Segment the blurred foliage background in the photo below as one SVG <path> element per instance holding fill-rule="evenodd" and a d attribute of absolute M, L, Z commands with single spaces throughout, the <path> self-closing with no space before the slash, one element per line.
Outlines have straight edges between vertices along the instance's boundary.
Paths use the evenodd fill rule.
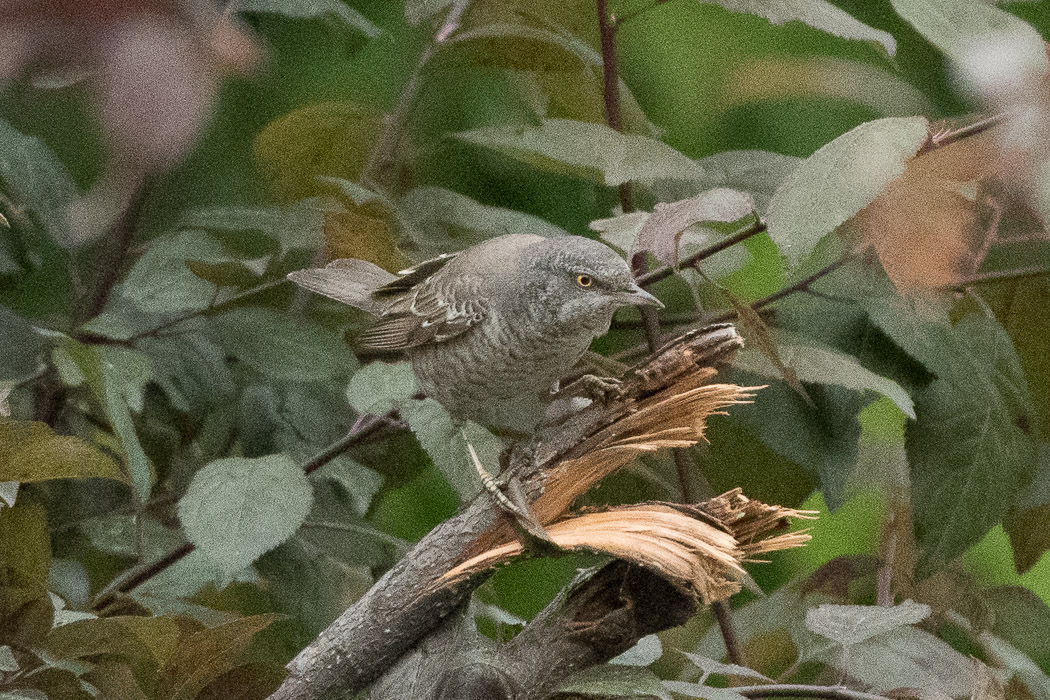
<path fill-rule="evenodd" d="M 0 318 L 14 360 L 4 367 L 10 413 L 0 443 L 5 479 L 24 482 L 0 517 L 8 586 L 26 591 L 5 602 L 2 643 L 16 651 L 4 678 L 19 688 L 19 669 L 48 664 L 25 650 L 47 648 L 51 658 L 87 659 L 106 644 L 97 628 L 54 640 L 45 627 L 118 614 L 189 619 L 180 629 L 152 621 L 190 665 L 203 634 L 246 652 L 251 674 L 233 677 L 233 658 L 216 661 L 208 698 L 251 675 L 259 697 L 279 679 L 279 668 L 352 602 L 417 539 L 457 510 L 461 496 L 408 429 L 388 428 L 303 479 L 299 466 L 352 429 L 375 378 L 345 392 L 358 367 L 351 343 L 365 316 L 281 284 L 286 272 L 336 257 L 363 257 L 391 269 L 536 221 L 475 208 L 477 204 L 530 214 L 574 235 L 598 236 L 591 223 L 622 213 L 616 187 L 567 167 L 534 166 L 451 134 L 507 125 L 538 126 L 546 117 L 604 124 L 600 67 L 578 57 L 599 55 L 596 6 L 588 2 L 477 3 L 466 10 L 463 32 L 500 23 L 562 32 L 563 43 L 507 34 L 433 47 L 448 3 L 409 2 L 410 24 L 402 3 L 245 1 L 225 9 L 174 0 L 157 3 L 160 23 L 135 25 L 147 2 L 57 2 L 54 16 L 16 2 L 0 9 L 9 46 L 34 46 L 35 61 L 0 57 L 4 231 L 0 254 Z M 1050 419 L 1050 292 L 1045 271 L 1050 259 L 1045 226 L 1048 169 L 1033 168 L 1043 202 L 994 167 L 974 175 L 970 163 L 988 153 L 960 138 L 957 160 L 935 166 L 934 176 L 983 188 L 944 239 L 906 237 L 954 220 L 929 193 L 875 221 L 901 227 L 893 257 L 873 243 L 892 278 L 923 276 L 930 249 L 1000 226 L 990 251 L 965 238 L 967 268 L 911 291 L 938 309 L 935 320 L 907 306 L 881 271 L 829 275 L 818 294 L 791 294 L 765 318 L 797 352 L 806 401 L 754 351 L 737 375 L 740 384 L 769 384 L 754 404 L 713 419 L 685 487 L 667 454 L 641 460 L 588 495 L 591 504 L 712 495 L 737 486 L 761 501 L 821 510 L 810 545 L 749 569 L 767 598 L 746 591 L 732 600 L 748 663 L 772 677 L 803 659 L 793 623 L 800 588 L 824 602 L 875 603 L 879 557 L 890 560 L 895 594 L 934 607 L 925 629 L 963 653 L 1023 674 L 981 645 L 980 634 L 994 634 L 1031 659 L 1030 674 L 1050 674 L 1050 500 L 1046 437 Z M 759 150 L 799 159 L 759 158 L 751 173 L 634 192 L 641 210 L 718 185 L 751 191 L 760 215 L 795 164 L 860 124 L 887 117 L 925 116 L 937 129 L 965 126 L 1016 99 L 973 89 L 971 76 L 919 31 L 890 0 L 837 0 L 832 4 L 874 32 L 865 40 L 842 38 L 796 21 L 783 24 L 693 0 L 618 0 L 616 41 L 626 131 L 660 140 L 698 162 L 726 151 Z M 761 233 L 702 265 L 721 288 L 687 272 L 656 285 L 670 319 L 734 309 L 724 291 L 745 303 L 763 299 L 842 255 L 841 236 L 823 238 L 801 262 L 785 263 L 779 242 Z M 115 698 L 136 682 L 146 697 L 196 697 L 169 658 L 112 648 L 106 662 L 132 671 L 55 665 L 47 692 L 84 693 L 82 680 Z M 495 573 L 478 598 L 527 620 L 597 556 L 521 561 Z M 663 637 L 664 646 L 724 656 L 707 612 Z M 251 492 L 240 506 L 262 520 L 237 535 L 252 544 L 221 564 L 200 550 L 223 553 L 224 524 L 241 489 Z M 1047 3 L 958 1 L 1022 20 L 1045 40 L 1050 34 Z M 645 341 L 631 310 L 594 349 L 615 356 Z M 48 590 L 64 602 L 31 625 L 24 605 Z M 661 678 L 696 680 L 673 654 L 652 665 Z M 1024 93 L 1029 108 L 1048 110 L 1046 76 Z M 792 670 L 804 681 L 831 677 L 815 656 Z M 813 364 L 813 346 L 849 357 L 846 368 Z M 400 119 L 389 162 L 373 163 L 393 119 Z M 1050 697 L 1046 675 L 1017 689 L 1014 697 Z M 966 394 L 992 407 L 993 417 L 967 416 Z M 169 567 L 149 566 L 185 548 L 188 540 L 198 548 Z M 950 397 L 930 393 L 947 376 L 963 382 Z M 973 274 L 1005 276 L 964 292 Z M 58 27 L 47 41 L 34 34 L 44 21 Z M 732 228 L 721 226 L 698 241 L 716 241 Z M 155 74 L 138 67 L 157 51 Z M 744 323 L 745 337 L 767 332 Z M 1026 163 L 1047 155 L 1033 146 Z M 850 381 L 818 378 L 839 371 Z"/>

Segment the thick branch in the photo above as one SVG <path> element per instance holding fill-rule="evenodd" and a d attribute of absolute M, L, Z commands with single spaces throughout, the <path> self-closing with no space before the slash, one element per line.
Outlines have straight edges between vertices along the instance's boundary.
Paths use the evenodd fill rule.
<path fill-rule="evenodd" d="M 405 652 L 433 630 L 481 583 L 482 576 L 449 585 L 441 577 L 470 556 L 513 537 L 513 530 L 504 513 L 493 504 L 490 494 L 484 492 L 462 511 L 430 532 L 362 597 L 289 664 L 289 677 L 273 696 L 274 700 L 308 700 L 358 692 L 394 664 Z M 592 405 L 563 422 L 542 431 L 528 448 L 515 450 L 507 473 L 520 481 L 525 498 L 542 523 L 563 512 L 572 502 L 571 494 L 559 500 L 560 489 L 552 488 L 559 478 L 568 479 L 568 474 L 559 474 L 555 467 L 589 452 L 601 431 L 632 413 L 638 402 L 710 369 L 703 369 L 724 361 L 740 346 L 739 337 L 731 327 L 721 326 L 690 334 L 669 345 L 624 380 L 624 395 L 615 401 Z"/>
<path fill-rule="evenodd" d="M 607 661 L 629 649 L 644 636 L 683 624 L 696 613 L 697 605 L 694 599 L 655 574 L 622 561 L 615 561 L 552 602 L 509 643 L 500 648 L 496 658 L 497 666 L 506 670 L 520 691 L 514 700 L 542 700 L 555 691 L 572 673 Z"/>
<path fill-rule="evenodd" d="M 565 589 L 510 642 L 498 647 L 474 632 L 473 621 L 454 615 L 389 671 L 371 690 L 373 700 L 400 700 L 404 697 L 493 700 L 542 700 L 554 692 L 576 671 L 606 662 L 632 647 L 644 636 L 685 623 L 697 610 L 697 601 L 656 574 L 618 559 L 598 569 L 587 570 Z"/>

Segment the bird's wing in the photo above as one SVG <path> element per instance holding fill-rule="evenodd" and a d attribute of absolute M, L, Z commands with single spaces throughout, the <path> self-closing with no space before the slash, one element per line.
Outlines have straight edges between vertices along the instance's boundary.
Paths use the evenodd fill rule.
<path fill-rule="evenodd" d="M 479 275 L 466 273 L 448 265 L 456 254 L 438 257 L 403 272 L 403 276 L 378 289 L 372 297 L 388 303 L 379 322 L 364 332 L 358 339 L 362 348 L 378 350 L 400 350 L 448 340 L 468 330 L 486 317 L 488 311 L 482 289 L 483 278 Z"/>
<path fill-rule="evenodd" d="M 301 287 L 374 314 L 381 314 L 386 306 L 373 296 L 379 289 L 400 280 L 396 276 L 369 262 L 357 259 L 340 259 L 330 262 L 326 267 L 300 270 L 290 273 L 288 277 Z"/>

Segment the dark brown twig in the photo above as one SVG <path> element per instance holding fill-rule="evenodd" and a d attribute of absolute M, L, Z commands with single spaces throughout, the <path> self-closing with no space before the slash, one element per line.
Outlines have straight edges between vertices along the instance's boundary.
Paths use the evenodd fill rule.
<path fill-rule="evenodd" d="M 96 266 L 99 272 L 92 293 L 81 308 L 76 320 L 76 326 L 98 315 L 105 306 L 124 269 L 125 260 L 134 241 L 138 223 L 146 198 L 147 186 L 143 185 L 135 194 L 126 210 L 122 214 L 113 231 L 108 234 L 104 242 L 104 247 Z"/>
<path fill-rule="evenodd" d="M 78 340 L 91 344 L 101 344 L 132 345 L 135 341 L 149 337 L 155 337 L 162 332 L 191 319 L 219 311 L 247 298 L 280 286 L 288 282 L 286 278 L 270 280 L 242 291 L 221 302 L 202 309 L 189 312 L 178 316 L 156 326 L 135 334 L 126 340 L 116 340 L 88 332 L 82 332 L 77 335 Z"/>
<path fill-rule="evenodd" d="M 764 685 L 733 687 L 732 691 L 748 698 L 795 697 L 803 697 L 820 698 L 828 700 L 890 700 L 885 696 L 857 691 L 841 686 L 821 686 L 798 684 L 772 684 Z"/>
<path fill-rule="evenodd" d="M 737 232 L 682 259 L 678 264 L 678 269 L 692 268 L 702 261 L 743 241 L 767 230 L 765 223 L 761 221 L 755 221 Z M 675 267 L 668 265 L 648 272 L 637 277 L 639 286 L 647 287 L 668 277 L 675 273 Z"/>
<path fill-rule="evenodd" d="M 359 176 L 360 182 L 367 187 L 378 187 L 382 189 L 390 184 L 385 180 L 390 168 L 396 162 L 398 150 L 404 138 L 411 114 L 423 83 L 423 72 L 440 47 L 449 40 L 459 28 L 468 3 L 464 2 L 454 1 L 442 25 L 423 49 L 392 113 L 385 118 L 385 125 L 375 148 L 371 153 Z"/>
<path fill-rule="evenodd" d="M 607 0 L 596 0 L 603 67 L 603 92 L 606 120 L 609 127 L 619 132 L 623 131 L 621 111 L 618 68 L 615 41 L 615 28 L 607 6 Z M 623 213 L 633 212 L 631 186 L 630 181 L 619 184 L 618 193 Z"/>
<path fill-rule="evenodd" d="M 728 602 L 724 601 L 712 603 L 711 607 L 717 621 L 726 648 L 727 658 L 730 663 L 743 666 L 745 663 L 737 635 L 733 626 Z"/>
<path fill-rule="evenodd" d="M 1030 277 L 1050 276 L 1050 268 L 1044 267 L 1029 267 L 997 271 L 978 274 L 968 278 L 943 285 L 942 288 L 953 289 L 963 289 L 969 286 L 1007 280 Z"/>
<path fill-rule="evenodd" d="M 810 285 L 859 257 L 861 251 L 852 251 L 826 266 L 803 279 L 768 296 L 754 302 L 750 305 L 758 312 L 773 304 L 795 293 L 808 291 Z M 720 323 L 730 321 L 737 318 L 739 314 L 735 311 L 729 311 L 711 319 L 708 323 Z"/>

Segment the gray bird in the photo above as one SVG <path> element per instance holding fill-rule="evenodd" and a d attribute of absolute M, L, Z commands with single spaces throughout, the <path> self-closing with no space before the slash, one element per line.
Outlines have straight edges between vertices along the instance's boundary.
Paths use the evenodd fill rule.
<path fill-rule="evenodd" d="M 440 256 L 394 275 L 364 260 L 339 259 L 322 268 L 294 271 L 288 277 L 302 287 L 377 315 L 379 320 L 359 337 L 362 349 L 403 352 L 411 362 L 424 393 L 440 402 L 454 417 L 519 432 L 528 432 L 540 421 L 559 379 L 571 371 L 595 338 L 608 332 L 615 309 L 627 305 L 663 307 L 660 301 L 637 285 L 627 263 L 608 246 L 582 237 L 546 238 L 534 235 L 514 234 L 493 238 L 464 251 Z M 615 384 L 589 376 L 574 385 L 576 394 L 598 394 L 615 388 Z"/>

